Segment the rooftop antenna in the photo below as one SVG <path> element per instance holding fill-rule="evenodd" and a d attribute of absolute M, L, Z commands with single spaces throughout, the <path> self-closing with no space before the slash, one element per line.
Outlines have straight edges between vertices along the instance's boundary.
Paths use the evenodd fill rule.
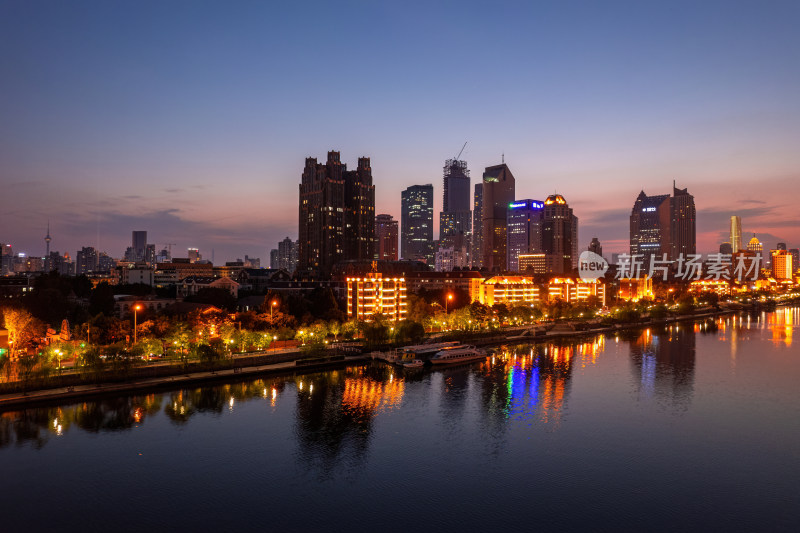
<path fill-rule="evenodd" d="M 45 239 L 44 239 L 46 243 L 46 258 L 49 258 L 50 254 L 50 243 L 52 239 L 50 235 L 50 227 L 49 220 L 48 218 L 47 227 L 47 233 Z"/>
<path fill-rule="evenodd" d="M 504 151 L 501 155 L 501 163 L 504 164 Z"/>

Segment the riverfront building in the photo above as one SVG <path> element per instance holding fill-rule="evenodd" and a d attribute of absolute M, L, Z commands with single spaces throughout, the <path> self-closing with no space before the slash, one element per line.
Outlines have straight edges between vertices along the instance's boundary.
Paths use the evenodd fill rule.
<path fill-rule="evenodd" d="M 381 314 L 393 321 L 400 321 L 405 319 L 406 313 L 406 283 L 404 277 L 385 277 L 380 273 L 370 273 L 363 276 L 346 278 L 347 294 L 347 313 L 348 319 L 363 320 L 369 320 L 373 314 Z"/>

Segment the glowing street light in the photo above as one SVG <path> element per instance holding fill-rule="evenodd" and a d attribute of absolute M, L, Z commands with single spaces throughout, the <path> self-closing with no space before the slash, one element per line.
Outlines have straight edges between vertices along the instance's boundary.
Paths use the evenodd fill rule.
<path fill-rule="evenodd" d="M 142 308 L 141 304 L 137 304 L 133 306 L 134 312 L 134 344 L 136 344 L 137 340 L 137 311 L 141 310 Z"/>
<path fill-rule="evenodd" d="M 277 300 L 272 300 L 270 306 L 270 319 L 271 323 L 273 319 L 273 310 L 278 304 Z"/>
<path fill-rule="evenodd" d="M 447 315 L 448 311 L 447 312 L 448 305 L 448 301 L 452 301 L 453 299 L 453 295 L 454 294 L 450 293 L 447 296 L 446 300 L 445 298 L 445 312 Z"/>

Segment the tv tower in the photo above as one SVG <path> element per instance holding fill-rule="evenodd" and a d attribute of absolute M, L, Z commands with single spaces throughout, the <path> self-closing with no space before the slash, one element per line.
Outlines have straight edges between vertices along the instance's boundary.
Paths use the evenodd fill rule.
<path fill-rule="evenodd" d="M 50 253 L 50 243 L 52 239 L 49 232 L 49 221 L 48 219 L 47 230 L 47 234 L 45 238 L 44 239 L 46 243 L 46 253 L 45 257 L 49 259 Z"/>

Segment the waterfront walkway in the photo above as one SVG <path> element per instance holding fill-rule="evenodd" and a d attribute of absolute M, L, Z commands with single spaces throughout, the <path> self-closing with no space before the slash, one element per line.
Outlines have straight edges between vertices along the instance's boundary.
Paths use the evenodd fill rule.
<path fill-rule="evenodd" d="M 171 388 L 180 388 L 191 383 L 235 379 L 263 374 L 282 374 L 291 373 L 299 369 L 305 372 L 334 365 L 347 364 L 368 361 L 368 356 L 347 356 L 343 360 L 329 361 L 322 360 L 316 364 L 311 363 L 298 366 L 294 360 L 285 362 L 212 371 L 206 371 L 143 379 L 119 383 L 108 383 L 35 390 L 25 393 L 18 392 L 10 394 L 0 395 L 0 409 L 38 403 L 76 399 L 119 393 L 125 393 L 144 389 Z"/>

